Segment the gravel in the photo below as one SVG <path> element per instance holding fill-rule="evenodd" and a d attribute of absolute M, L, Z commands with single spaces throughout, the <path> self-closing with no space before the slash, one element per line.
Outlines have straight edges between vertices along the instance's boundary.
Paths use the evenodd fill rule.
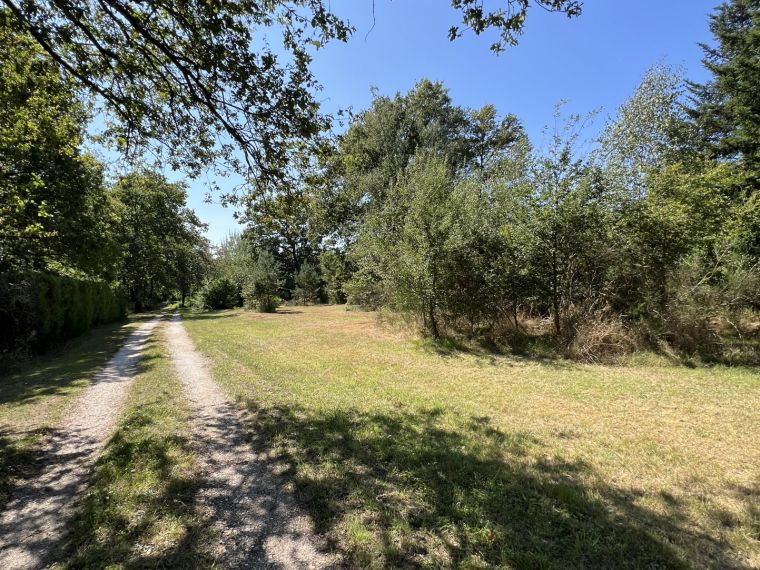
<path fill-rule="evenodd" d="M 277 473 L 274 463 L 263 453 L 256 452 L 251 445 L 243 414 L 226 396 L 213 379 L 205 362 L 195 349 L 179 317 L 175 315 L 167 325 L 166 335 L 173 364 L 183 385 L 193 418 L 191 427 L 205 481 L 199 496 L 201 507 L 210 517 L 219 541 L 214 550 L 225 568 L 252 568 L 311 569 L 332 568 L 339 564 L 339 559 L 326 551 L 323 541 L 314 533 L 312 521 L 299 509 L 285 479 Z"/>
<path fill-rule="evenodd" d="M 60 554 L 59 550 L 68 530 L 67 525 L 75 513 L 78 502 L 88 486 L 93 464 L 114 430 L 132 380 L 139 369 L 140 358 L 153 330 L 159 321 L 159 316 L 141 326 L 128 337 L 124 345 L 64 414 L 59 428 L 46 444 L 42 469 L 35 479 L 23 482 L 0 516 L 0 569 L 6 570 L 44 568 L 50 565 Z"/>

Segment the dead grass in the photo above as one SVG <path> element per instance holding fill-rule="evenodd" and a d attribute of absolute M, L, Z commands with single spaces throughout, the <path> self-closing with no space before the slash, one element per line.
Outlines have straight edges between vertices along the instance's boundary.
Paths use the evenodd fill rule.
<path fill-rule="evenodd" d="M 660 359 L 639 359 L 637 365 L 612 367 L 448 350 L 439 353 L 377 324 L 372 314 L 335 307 L 291 307 L 281 313 L 266 315 L 235 311 L 189 316 L 185 323 L 199 350 L 211 359 L 216 380 L 252 412 L 260 445 L 280 455 L 318 526 L 356 567 L 679 567 L 756 568 L 760 566 L 760 378 L 757 368 L 671 366 Z"/>

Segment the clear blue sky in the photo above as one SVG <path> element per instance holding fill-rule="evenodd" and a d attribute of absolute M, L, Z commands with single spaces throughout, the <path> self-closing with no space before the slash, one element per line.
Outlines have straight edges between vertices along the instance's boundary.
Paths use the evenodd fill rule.
<path fill-rule="evenodd" d="M 327 112 L 350 107 L 357 111 L 366 108 L 371 101 L 370 87 L 376 86 L 383 95 L 409 91 L 421 78 L 443 81 L 456 104 L 475 108 L 492 102 L 502 114 L 510 112 L 519 116 L 533 141 L 540 142 L 540 132 L 553 113 L 553 105 L 560 99 L 568 100 L 568 110 L 582 113 L 603 107 L 603 116 L 614 113 L 617 107 L 630 96 L 646 70 L 658 62 L 682 67 L 690 80 L 706 80 L 698 42 L 711 42 L 707 17 L 720 0 L 584 0 L 583 16 L 572 20 L 534 8 L 528 16 L 526 30 L 519 44 L 496 57 L 488 48 L 494 37 L 467 35 L 454 43 L 448 42 L 447 29 L 457 23 L 457 13 L 450 8 L 448 0 L 375 0 L 374 30 L 371 0 L 332 0 L 332 9 L 355 25 L 357 31 L 347 44 L 332 44 L 316 53 L 312 70 L 325 89 L 318 96 Z M 238 227 L 229 209 L 203 202 L 206 192 L 203 180 L 191 182 L 190 204 L 209 225 L 208 236 L 215 244 Z"/>

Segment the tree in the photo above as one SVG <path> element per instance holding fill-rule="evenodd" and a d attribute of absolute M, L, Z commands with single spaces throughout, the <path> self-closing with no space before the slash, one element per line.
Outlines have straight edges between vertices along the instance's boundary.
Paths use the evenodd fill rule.
<path fill-rule="evenodd" d="M 3 110 L 0 114 L 0 271 L 12 268 L 72 269 L 93 275 L 112 277 L 116 246 L 110 235 L 111 209 L 103 182 L 102 167 L 95 159 L 81 151 L 87 117 L 87 107 L 78 96 L 74 85 L 35 44 L 31 38 L 15 29 L 6 12 L 0 9 L 0 104 Z"/>
<path fill-rule="evenodd" d="M 330 10 L 330 3 L 323 0 L 230 0 L 175 2 L 168 0 L 131 1 L 127 0 L 2 0 L 7 12 L 67 74 L 104 103 L 112 119 L 108 134 L 126 154 L 135 155 L 148 148 L 157 153 L 163 151 L 171 166 L 188 168 L 191 174 L 221 158 L 262 188 L 286 177 L 289 151 L 294 140 L 309 140 L 328 125 L 314 96 L 317 86 L 309 68 L 311 48 L 317 48 L 332 40 L 346 41 L 353 29 Z M 452 0 L 452 6 L 461 13 L 464 26 L 479 34 L 488 29 L 498 29 L 502 38 L 492 48 L 515 43 L 523 28 L 530 0 L 504 0 L 501 6 L 489 12 L 476 0 Z M 580 14 L 580 2 L 573 0 L 535 0 L 537 5 L 573 16 Z M 280 35 L 282 50 L 264 39 L 268 31 Z M 461 34 L 459 27 L 452 27 L 449 33 L 452 40 Z"/>
<path fill-rule="evenodd" d="M 598 157 L 604 164 L 605 182 L 616 199 L 622 202 L 641 199 L 646 195 L 649 177 L 668 164 L 687 159 L 686 153 L 690 153 L 694 145 L 694 133 L 687 123 L 682 101 L 684 82 L 678 72 L 665 66 L 655 66 L 648 70 L 633 95 L 620 107 L 614 120 L 608 122 L 600 138 Z"/>
<path fill-rule="evenodd" d="M 267 250 L 275 257 L 285 278 L 284 285 L 287 290 L 295 288 L 295 276 L 302 265 L 307 262 L 316 263 L 321 235 L 317 235 L 312 220 L 316 192 L 314 178 L 316 174 L 313 157 L 302 149 L 293 156 L 292 168 L 295 172 L 290 178 L 272 187 L 271 191 L 263 193 L 252 189 L 244 200 L 246 207 L 245 212 L 241 219 L 246 225 L 245 236 L 255 250 Z"/>
<path fill-rule="evenodd" d="M 135 156 L 147 149 L 163 154 L 173 167 L 183 167 L 193 173 L 221 158 L 242 174 L 254 174 L 263 182 L 283 176 L 288 146 L 293 139 L 308 139 L 326 126 L 313 95 L 316 83 L 310 72 L 307 46 L 334 39 L 345 40 L 351 30 L 318 0 L 277 1 L 264 4 L 255 0 L 179 3 L 162 0 L 135 2 L 124 0 L 24 1 L 2 0 L 12 18 L 29 33 L 59 68 L 103 102 L 112 119 L 107 134 L 125 154 Z M 267 29 L 281 33 L 284 55 L 260 40 Z"/>
<path fill-rule="evenodd" d="M 176 276 L 176 284 L 180 294 L 180 306 L 184 308 L 186 298 L 201 286 L 210 272 L 211 262 L 208 240 L 199 234 L 190 232 L 188 242 L 180 243 L 176 250 L 173 263 Z"/>
<path fill-rule="evenodd" d="M 183 288 L 182 280 L 187 276 L 179 271 L 175 262 L 178 257 L 187 253 L 187 249 L 203 243 L 201 232 L 206 227 L 198 219 L 194 212 L 186 207 L 186 192 L 184 183 L 171 183 L 162 174 L 143 169 L 123 177 L 115 184 L 113 195 L 118 201 L 118 237 L 124 248 L 120 277 L 137 311 L 143 310 L 147 302 L 167 295 L 170 291 Z"/>
<path fill-rule="evenodd" d="M 540 290 L 540 299 L 548 302 L 556 336 L 561 335 L 570 310 L 574 305 L 588 305 L 600 290 L 604 275 L 608 222 L 597 193 L 602 190 L 594 178 L 594 170 L 590 167 L 588 158 L 579 153 L 580 137 L 588 120 L 574 114 L 563 120 L 559 104 L 555 112 L 555 127 L 546 150 L 537 157 L 532 177 L 535 189 L 531 219 L 531 271 L 536 275 Z"/>
<path fill-rule="evenodd" d="M 321 252 L 319 259 L 322 277 L 325 282 L 325 286 L 328 302 L 336 304 L 344 303 L 347 299 L 343 288 L 347 275 L 346 261 L 342 252 L 336 249 L 326 249 Z"/>
<path fill-rule="evenodd" d="M 280 281 L 279 277 L 280 271 L 279 265 L 272 254 L 266 250 L 261 250 L 258 255 L 252 272 L 250 281 L 246 287 L 244 296 L 249 307 L 256 306 L 260 312 L 270 313 L 275 312 L 280 300 L 278 296 Z"/>
<path fill-rule="evenodd" d="M 714 77 L 707 84 L 689 83 L 694 104 L 689 113 L 701 131 L 709 151 L 716 157 L 739 161 L 746 176 L 746 185 L 741 189 L 745 192 L 756 192 L 760 186 L 760 101 L 756 95 L 760 90 L 760 2 L 756 0 L 730 0 L 720 5 L 710 19 L 710 28 L 716 40 L 716 46 L 701 45 L 705 56 L 703 63 Z"/>
<path fill-rule="evenodd" d="M 296 284 L 295 298 L 302 303 L 318 302 L 321 285 L 321 279 L 317 268 L 309 262 L 304 262 L 298 270 L 295 280 Z"/>
<path fill-rule="evenodd" d="M 475 166 L 482 170 L 489 168 L 515 143 L 524 136 L 522 126 L 515 115 L 509 114 L 498 121 L 496 108 L 489 104 L 478 110 L 471 111 L 469 123 L 468 144 Z"/>

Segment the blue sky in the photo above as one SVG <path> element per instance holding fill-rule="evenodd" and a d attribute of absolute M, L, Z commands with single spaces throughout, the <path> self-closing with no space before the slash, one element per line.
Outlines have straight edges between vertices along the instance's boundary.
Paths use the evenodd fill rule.
<path fill-rule="evenodd" d="M 529 15 L 525 32 L 519 44 L 496 57 L 489 49 L 494 37 L 468 35 L 452 44 L 447 37 L 447 30 L 459 21 L 447 0 L 375 0 L 374 26 L 371 0 L 331 0 L 333 12 L 349 19 L 357 31 L 347 44 L 331 44 L 314 55 L 313 71 L 325 89 L 317 95 L 327 113 L 350 107 L 357 111 L 366 108 L 371 102 L 370 88 L 375 85 L 383 95 L 409 91 L 420 78 L 443 81 L 456 104 L 475 108 L 492 102 L 502 114 L 510 112 L 519 116 L 532 140 L 539 143 L 542 128 L 551 117 L 555 102 L 567 99 L 569 111 L 582 113 L 603 107 L 602 117 L 611 114 L 630 96 L 647 69 L 658 62 L 682 67 L 688 78 L 700 81 L 708 78 L 701 65 L 698 42 L 711 42 L 707 18 L 720 0 L 584 0 L 583 16 L 572 20 L 534 8 Z M 203 180 L 191 181 L 189 203 L 209 226 L 208 237 L 216 244 L 230 232 L 239 228 L 230 209 L 204 202 L 206 190 Z"/>

